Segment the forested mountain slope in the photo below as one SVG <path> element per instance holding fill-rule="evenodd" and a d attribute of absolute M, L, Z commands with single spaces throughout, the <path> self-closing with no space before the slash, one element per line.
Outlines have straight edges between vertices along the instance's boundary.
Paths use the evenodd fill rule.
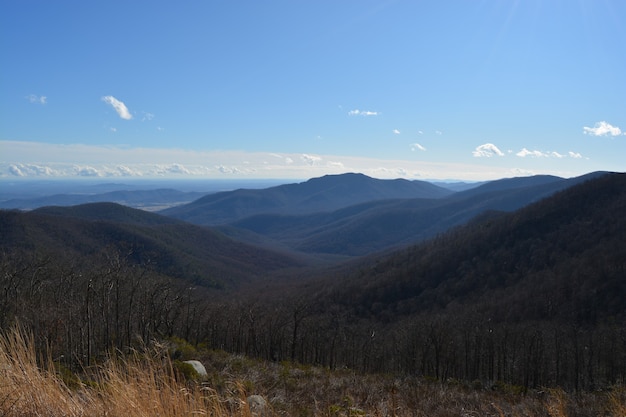
<path fill-rule="evenodd" d="M 106 252 L 119 252 L 128 255 L 128 260 L 139 265 L 147 265 L 165 275 L 184 279 L 209 287 L 231 287 L 276 269 L 301 265 L 302 261 L 294 258 L 235 241 L 215 231 L 155 214 L 110 203 L 95 203 L 81 206 L 40 208 L 31 212 L 0 211 L 0 249 L 8 252 L 20 250 L 49 255 L 60 258 L 81 260 L 81 263 L 95 262 L 93 257 Z"/>
<path fill-rule="evenodd" d="M 610 317 L 623 317 L 626 313 L 626 181 L 626 174 L 606 174 L 560 192 L 553 196 L 510 214 L 502 214 L 455 229 L 442 236 L 379 261 L 376 265 L 348 278 L 335 288 L 334 301 L 352 306 L 362 314 L 378 315 L 383 310 L 392 315 L 413 313 L 471 304 L 491 313 L 494 321 L 555 320 L 592 322 Z"/>

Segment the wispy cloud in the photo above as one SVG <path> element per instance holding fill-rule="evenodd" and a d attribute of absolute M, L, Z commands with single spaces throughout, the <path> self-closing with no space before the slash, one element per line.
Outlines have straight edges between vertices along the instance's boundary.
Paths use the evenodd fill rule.
<path fill-rule="evenodd" d="M 411 144 L 411 150 L 413 151 L 418 150 L 422 151 L 426 151 L 426 148 L 420 144 L 418 143 L 415 143 Z"/>
<path fill-rule="evenodd" d="M 226 151 L 199 151 L 171 148 L 137 148 L 125 146 L 111 146 L 76 144 L 50 144 L 38 142 L 10 141 L 0 141 L 3 157 L 0 161 L 0 180 L 15 178 L 63 178 L 67 179 L 83 177 L 96 178 L 197 178 L 210 179 L 233 178 L 266 179 L 303 179 L 348 172 L 358 172 L 378 178 L 389 178 L 483 180 L 507 177 L 512 175 L 511 166 L 496 167 L 492 164 L 440 162 L 409 159 L 402 160 L 346 156 L 297 153 L 281 153 Z M 541 171 L 561 176 L 572 176 L 583 172 L 562 172 L 555 168 Z M 483 146 L 479 151 L 497 155 L 492 148 Z M 411 149 L 422 151 L 416 143 Z M 569 156 L 573 159 L 577 153 L 571 152 Z"/>
<path fill-rule="evenodd" d="M 582 155 L 571 151 L 567 154 L 562 154 L 558 152 L 554 151 L 545 152 L 538 150 L 528 150 L 527 148 L 523 148 L 514 155 L 524 158 L 526 157 L 537 158 L 554 158 L 561 159 L 565 158 L 569 156 L 571 158 L 578 159 L 582 158 Z"/>
<path fill-rule="evenodd" d="M 59 175 L 61 173 L 51 168 L 51 167 L 39 164 L 25 163 L 19 163 L 15 164 L 11 164 L 6 168 L 10 175 L 20 177 L 51 177 Z"/>
<path fill-rule="evenodd" d="M 393 130 L 392 132 L 397 135 L 399 135 L 401 132 L 397 129 L 393 129 Z"/>
<path fill-rule="evenodd" d="M 121 101 L 112 96 L 103 96 L 101 100 L 115 108 L 114 109 L 122 119 L 128 120 L 132 119 L 132 115 L 129 111 L 126 105 Z"/>
<path fill-rule="evenodd" d="M 487 157 L 500 156 L 504 156 L 504 153 L 495 145 L 491 143 L 486 143 L 478 146 L 471 154 L 475 157 Z"/>
<path fill-rule="evenodd" d="M 31 94 L 25 97 L 30 103 L 39 104 L 45 105 L 47 102 L 47 97 L 45 96 L 40 96 L 33 94 Z"/>
<path fill-rule="evenodd" d="M 141 172 L 139 172 L 135 170 L 130 167 L 124 165 L 120 165 L 116 167 L 120 175 L 125 177 L 142 176 Z"/>
<path fill-rule="evenodd" d="M 76 176 L 83 177 L 100 177 L 101 175 L 100 171 L 96 168 L 92 166 L 75 166 L 74 169 L 74 173 Z"/>
<path fill-rule="evenodd" d="M 517 155 L 515 156 L 521 157 L 525 157 L 529 156 L 534 157 L 546 157 L 550 155 L 537 150 L 532 151 L 525 148 L 524 148 L 515 154 Z"/>
<path fill-rule="evenodd" d="M 348 112 L 348 115 L 353 116 L 378 116 L 379 114 L 379 112 L 373 111 L 364 111 L 357 109 L 356 109 Z"/>
<path fill-rule="evenodd" d="M 594 127 L 583 127 L 583 133 L 594 136 L 619 136 L 623 134 L 620 128 L 616 126 L 613 126 L 605 121 L 602 121 L 595 123 Z"/>
<path fill-rule="evenodd" d="M 312 166 L 320 162 L 322 159 L 321 157 L 314 155 L 302 154 L 300 158 L 304 163 L 310 166 Z"/>

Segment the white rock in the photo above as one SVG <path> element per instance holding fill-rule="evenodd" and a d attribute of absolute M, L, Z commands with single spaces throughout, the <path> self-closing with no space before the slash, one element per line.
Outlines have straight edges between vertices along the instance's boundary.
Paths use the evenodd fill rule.
<path fill-rule="evenodd" d="M 183 362 L 191 365 L 201 378 L 206 378 L 208 375 L 206 369 L 202 363 L 196 360 L 189 360 Z"/>

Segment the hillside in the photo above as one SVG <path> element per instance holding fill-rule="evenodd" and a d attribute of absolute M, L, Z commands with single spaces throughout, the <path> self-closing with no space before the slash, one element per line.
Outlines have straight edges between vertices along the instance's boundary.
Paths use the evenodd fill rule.
<path fill-rule="evenodd" d="M 68 206 L 46 206 L 34 209 L 32 213 L 50 216 L 79 219 L 90 221 L 105 221 L 115 223 L 142 225 L 184 224 L 182 221 L 137 209 L 132 208 L 113 202 L 102 202 L 100 203 L 91 203 Z"/>
<path fill-rule="evenodd" d="M 50 254 L 66 259 L 94 256 L 107 251 L 117 251 L 131 254 L 129 259 L 138 264 L 148 263 L 159 272 L 165 275 L 184 279 L 209 287 L 233 287 L 239 283 L 249 281 L 252 277 L 261 276 L 275 269 L 302 265 L 302 260 L 234 241 L 218 232 L 155 214 L 110 203 L 95 203 L 70 207 L 47 207 L 28 212 L 0 211 L 0 249 L 6 251 L 25 250 Z"/>
<path fill-rule="evenodd" d="M 407 314 L 479 302 L 483 310 L 488 309 L 494 320 L 513 321 L 553 319 L 592 322 L 610 317 L 625 317 L 626 283 L 623 278 L 626 271 L 626 220 L 623 215 L 626 210 L 626 174 L 608 174 L 560 192 L 554 196 L 512 213 L 474 222 L 421 245 L 407 249 L 384 260 L 356 276 L 343 280 L 334 297 L 337 303 L 347 299 L 364 314 L 376 304 L 377 316 L 382 308 L 393 314 Z"/>
<path fill-rule="evenodd" d="M 374 179 L 361 174 L 340 174 L 311 179 L 302 183 L 282 185 L 259 190 L 253 189 L 242 189 L 208 195 L 188 204 L 163 210 L 162 214 L 197 224 L 212 225 L 224 224 L 253 215 L 271 213 L 289 215 L 331 211 L 369 201 L 399 198 L 440 198 L 452 194 L 450 190 L 422 181 L 410 181 L 402 179 L 390 180 Z"/>

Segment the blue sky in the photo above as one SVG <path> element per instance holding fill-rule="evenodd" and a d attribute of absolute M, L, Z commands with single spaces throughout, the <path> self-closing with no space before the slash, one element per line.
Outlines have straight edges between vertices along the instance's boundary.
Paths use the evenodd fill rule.
<path fill-rule="evenodd" d="M 247 1 L 227 0 L 172 2 L 154 1 L 60 1 L 4 0 L 0 4 L 0 178 L 87 177 L 309 178 L 326 174 L 354 171 L 382 178 L 480 180 L 545 173 L 569 177 L 597 170 L 626 171 L 626 2 L 620 0 L 465 0 L 415 1 L 323 0 Z"/>

